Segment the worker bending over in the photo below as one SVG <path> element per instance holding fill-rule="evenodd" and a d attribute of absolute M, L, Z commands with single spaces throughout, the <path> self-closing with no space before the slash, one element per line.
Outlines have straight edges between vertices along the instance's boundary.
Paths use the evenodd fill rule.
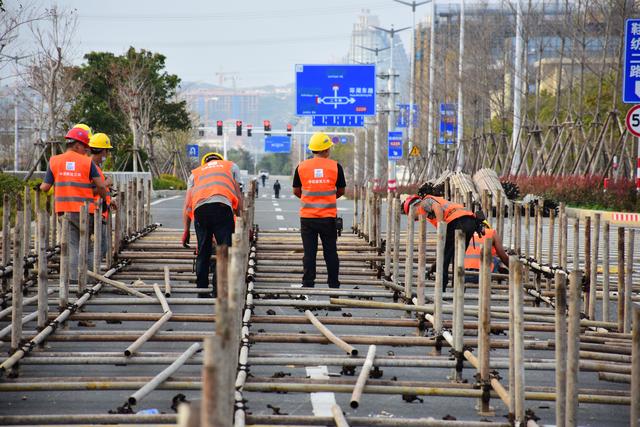
<path fill-rule="evenodd" d="M 240 175 L 240 171 L 237 165 L 230 161 L 225 161 L 221 154 L 213 152 L 207 154 L 203 157 L 201 166 L 193 170 L 188 180 L 188 187 L 184 210 L 184 230 L 182 238 L 182 245 L 187 247 L 190 237 L 189 227 L 192 215 L 197 239 L 196 278 L 197 287 L 201 289 L 207 289 L 209 285 L 210 259 L 212 254 L 212 239 L 215 235 L 216 244 L 231 246 L 235 226 L 234 213 L 239 215 L 243 208 L 242 194 L 238 182 Z M 199 298 L 217 298 L 216 280 L 212 280 L 212 293 L 198 293 Z"/>
<path fill-rule="evenodd" d="M 491 249 L 492 263 L 491 272 L 507 272 L 506 268 L 501 267 L 500 261 L 507 267 L 509 264 L 508 256 L 503 247 L 501 237 L 495 230 L 490 227 L 487 221 L 484 221 L 485 229 L 484 236 L 475 232 L 470 243 L 467 248 L 464 262 L 465 270 L 476 271 L 480 271 L 480 258 L 484 242 L 488 239 L 492 239 L 492 245 Z M 465 282 L 478 283 L 478 276 L 474 274 L 465 276 Z"/>

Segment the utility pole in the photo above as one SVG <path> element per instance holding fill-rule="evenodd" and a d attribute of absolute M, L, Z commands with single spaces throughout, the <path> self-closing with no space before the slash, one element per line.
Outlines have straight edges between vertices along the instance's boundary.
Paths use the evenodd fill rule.
<path fill-rule="evenodd" d="M 380 187 L 381 177 L 381 169 L 380 146 L 380 136 L 379 125 L 381 122 L 379 105 L 377 105 L 376 109 L 374 133 L 374 188 L 377 189 Z M 383 48 L 373 48 L 362 46 L 359 47 L 368 51 L 374 52 L 375 56 L 376 73 L 377 72 L 379 61 L 379 53 L 390 48 L 389 47 Z"/>
<path fill-rule="evenodd" d="M 435 68 L 435 38 L 436 34 L 435 29 L 436 5 L 436 0 L 432 0 L 431 5 L 430 18 L 431 22 L 430 35 L 429 60 L 428 101 L 428 118 L 427 139 L 428 165 L 428 177 L 430 174 L 432 166 L 432 160 L 435 154 L 434 135 L 435 112 L 434 103 L 434 90 Z"/>
<path fill-rule="evenodd" d="M 7 58 L 13 60 L 15 64 L 15 68 L 16 76 L 14 82 L 14 170 L 17 171 L 19 164 L 19 105 L 18 66 L 18 61 L 32 56 L 34 55 L 13 56 L 2 54 L 2 56 Z"/>
<path fill-rule="evenodd" d="M 522 34 L 522 12 L 520 0 L 516 0 L 516 20 L 515 43 L 515 57 L 513 99 L 513 130 L 512 137 L 513 159 L 511 167 L 511 173 L 515 174 L 520 167 L 521 155 L 518 145 L 519 136 L 521 128 L 521 114 L 522 82 L 523 43 Z"/>
<path fill-rule="evenodd" d="M 463 144 L 462 146 L 463 134 L 464 104 L 462 87 L 463 83 L 463 68 L 465 33 L 464 34 L 465 14 L 465 0 L 460 0 L 460 18 L 459 41 L 459 47 L 458 90 L 457 130 L 457 142 L 458 146 L 457 157 L 457 164 L 456 171 L 462 171 L 465 161 Z"/>
<path fill-rule="evenodd" d="M 388 101 L 388 122 L 387 131 L 389 132 L 395 128 L 396 117 L 395 116 L 395 79 L 396 75 L 393 66 L 393 55 L 395 40 L 395 34 L 410 28 L 410 26 L 395 30 L 392 24 L 390 29 L 374 26 L 372 27 L 388 34 L 390 38 L 390 61 L 388 75 L 388 90 L 389 94 Z M 388 191 L 396 191 L 397 187 L 396 161 L 389 159 L 388 162 Z"/>
<path fill-rule="evenodd" d="M 416 48 L 415 44 L 416 36 L 416 24 L 415 20 L 416 10 L 417 7 L 431 2 L 433 0 L 429 0 L 417 2 L 414 0 L 410 2 L 402 0 L 393 0 L 399 3 L 409 6 L 412 10 L 412 41 L 411 45 L 410 72 L 410 89 L 409 112 L 408 135 L 408 147 L 411 152 L 414 144 L 414 137 L 413 114 L 414 109 L 415 75 L 415 64 Z"/>

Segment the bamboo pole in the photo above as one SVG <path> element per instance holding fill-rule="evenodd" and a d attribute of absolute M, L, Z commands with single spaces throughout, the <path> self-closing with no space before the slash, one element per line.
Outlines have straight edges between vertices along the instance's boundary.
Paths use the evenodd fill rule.
<path fill-rule="evenodd" d="M 115 211 L 114 223 L 114 232 L 113 249 L 112 256 L 121 253 L 121 246 L 123 230 L 123 212 L 126 212 L 126 196 L 122 187 L 118 182 L 116 185 L 117 191 L 118 207 Z"/>
<path fill-rule="evenodd" d="M 422 215 L 418 215 L 418 222 L 419 223 L 418 230 L 418 257 L 417 280 L 417 305 L 425 305 L 425 285 L 426 263 L 427 236 L 426 229 L 426 218 Z"/>
<path fill-rule="evenodd" d="M 350 404 L 351 408 L 355 409 L 359 407 L 361 397 L 368 378 L 370 374 L 373 364 L 375 358 L 376 350 L 376 345 L 370 345 L 368 349 L 367 355 L 358 377 L 352 393 L 351 398 Z"/>
<path fill-rule="evenodd" d="M 529 259 L 531 255 L 530 253 L 530 249 L 531 229 L 530 225 L 531 215 L 530 203 L 525 203 L 524 208 L 525 206 L 524 226 L 525 230 L 524 231 L 524 256 Z"/>
<path fill-rule="evenodd" d="M 584 235 L 584 276 L 585 280 L 589 281 L 591 274 L 592 265 L 591 264 L 591 232 L 592 222 L 590 216 L 585 216 Z M 590 295 L 589 288 L 587 288 L 587 291 L 583 293 L 583 301 L 584 311 L 588 314 L 590 311 L 591 302 L 590 301 Z M 591 286 L 591 282 L 587 282 L 589 287 Z"/>
<path fill-rule="evenodd" d="M 464 333 L 464 269 L 465 243 L 465 236 L 462 230 L 455 230 L 455 245 L 454 272 L 454 280 L 453 319 L 453 349 L 455 352 L 455 356 L 458 361 L 456 368 L 452 374 L 452 380 L 458 382 L 462 381 L 462 368 Z"/>
<path fill-rule="evenodd" d="M 488 393 L 490 389 L 490 355 L 491 343 L 490 339 L 491 327 L 491 316 L 490 312 L 491 298 L 491 281 L 490 277 L 492 260 L 491 251 L 493 243 L 491 237 L 484 241 L 481 254 L 480 275 L 479 279 L 480 285 L 479 309 L 478 314 L 479 319 L 478 326 L 478 348 L 479 366 L 478 370 L 484 393 L 479 402 L 479 415 L 490 415 L 491 411 L 490 403 Z"/>
<path fill-rule="evenodd" d="M 23 315 L 23 273 L 24 235 L 24 228 L 22 225 L 24 218 L 23 205 L 18 195 L 16 201 L 16 207 L 15 224 L 13 236 L 13 260 L 12 283 L 12 307 L 11 350 L 16 351 L 21 343 L 23 332 L 23 327 L 22 323 Z"/>
<path fill-rule="evenodd" d="M 343 351 L 352 356 L 358 356 L 358 350 L 343 340 L 338 337 L 334 334 L 316 318 L 312 312 L 306 309 L 305 314 L 306 318 L 314 325 L 319 332 Z"/>
<path fill-rule="evenodd" d="M 617 318 L 618 332 L 624 332 L 625 286 L 625 237 L 625 229 L 622 227 L 618 227 L 618 252 L 617 256 L 618 266 L 618 281 L 617 285 L 618 289 L 617 308 Z"/>
<path fill-rule="evenodd" d="M 595 320 L 596 316 L 597 300 L 596 289 L 597 291 L 597 280 L 598 262 L 600 238 L 600 227 L 601 215 L 597 212 L 594 217 L 593 227 L 594 231 L 593 236 L 593 245 L 591 246 L 590 261 L 589 297 L 588 315 L 590 319 Z"/>
<path fill-rule="evenodd" d="M 610 247 L 610 225 L 608 221 L 605 220 L 603 228 L 603 274 L 602 297 L 602 320 L 606 322 L 610 321 L 610 314 L 609 310 L 610 300 Z"/>
<path fill-rule="evenodd" d="M 185 364 L 187 360 L 191 358 L 201 347 L 200 343 L 193 343 L 189 348 L 182 353 L 178 359 L 177 359 L 169 366 L 156 375 L 152 380 L 147 383 L 141 388 L 129 396 L 127 400 L 130 405 L 136 405 L 146 396 L 167 380 Z"/>
<path fill-rule="evenodd" d="M 557 272 L 554 277 L 555 287 L 555 312 L 556 316 L 555 343 L 555 365 L 556 404 L 555 419 L 556 427 L 564 427 L 566 414 L 566 401 L 567 397 L 566 393 L 567 379 L 567 324 L 566 320 L 567 306 L 566 281 L 566 275 Z"/>
<path fill-rule="evenodd" d="M 623 333 L 631 333 L 631 328 L 633 315 L 632 310 L 633 278 L 634 249 L 635 235 L 635 229 L 631 228 L 628 231 L 628 238 L 626 244 L 626 266 L 624 288 L 624 318 Z"/>
<path fill-rule="evenodd" d="M 580 268 L 579 263 L 580 265 L 580 250 L 579 241 L 580 243 L 579 228 L 580 221 L 577 217 L 574 219 L 573 232 L 573 252 L 572 256 L 573 260 L 573 270 L 579 270 Z"/>
<path fill-rule="evenodd" d="M 578 380 L 579 360 L 580 338 L 580 299 L 582 275 L 580 271 L 574 271 L 570 273 L 569 282 L 569 301 L 568 305 L 569 315 L 568 329 L 567 352 L 567 361 L 566 412 L 565 425 L 568 427 L 576 426 L 578 421 Z"/>
<path fill-rule="evenodd" d="M 404 285 L 404 296 L 406 301 L 410 301 L 412 299 L 413 287 L 413 269 L 414 265 L 413 261 L 414 255 L 414 244 L 415 218 L 416 208 L 413 204 L 408 212 L 407 229 L 406 241 L 405 262 Z"/>
<path fill-rule="evenodd" d="M 68 216 L 65 212 L 60 218 L 61 233 L 60 240 L 60 263 L 59 286 L 59 310 L 61 311 L 65 309 L 68 304 L 69 298 L 69 246 L 68 242 L 69 232 L 69 223 Z"/>
<path fill-rule="evenodd" d="M 400 235 L 401 213 L 401 209 L 400 200 L 394 196 L 393 203 L 393 227 L 394 231 L 393 248 L 392 280 L 395 285 L 399 285 L 400 277 L 399 279 L 400 263 Z"/>
<path fill-rule="evenodd" d="M 442 295 L 444 291 L 443 275 L 444 263 L 444 249 L 446 237 L 446 223 L 443 221 L 439 221 L 437 225 L 436 261 L 434 294 L 434 331 L 436 335 L 441 334 L 443 318 L 442 314 L 442 304 L 443 300 Z"/>
<path fill-rule="evenodd" d="M 157 298 L 161 305 L 163 310 L 163 314 L 171 311 L 164 294 L 160 289 L 159 285 L 158 285 L 154 283 L 153 288 Z"/>
<path fill-rule="evenodd" d="M 2 265 L 6 267 L 9 263 L 11 259 L 11 250 L 10 241 L 11 237 L 10 232 L 11 225 L 10 224 L 10 220 L 11 204 L 9 195 L 6 192 L 3 196 L 3 205 L 2 228 Z M 4 277 L 2 280 L 2 288 L 3 294 L 9 293 L 9 282 Z"/>
<path fill-rule="evenodd" d="M 46 211 L 42 210 L 38 210 L 37 223 L 38 230 L 37 241 L 37 245 L 38 263 L 37 267 L 38 275 L 37 306 L 38 316 L 37 325 L 40 330 L 45 327 L 48 315 L 48 303 L 47 299 L 48 295 L 47 258 L 46 254 L 47 248 L 46 238 L 48 217 Z"/>
<path fill-rule="evenodd" d="M 509 414 L 515 417 L 515 402 L 516 398 L 515 375 L 515 346 L 514 333 L 509 333 L 508 340 L 508 351 L 509 362 L 508 381 L 508 391 L 509 395 L 508 400 Z M 514 293 L 519 290 L 516 273 L 518 266 L 518 257 L 513 255 L 509 256 L 509 313 L 513 313 L 515 311 L 514 304 Z M 515 319 L 513 316 L 509 316 L 509 330 L 512 331 L 515 329 L 514 324 Z"/>
<path fill-rule="evenodd" d="M 169 266 L 164 266 L 164 281 L 165 289 L 164 294 L 165 292 L 165 297 L 171 297 L 171 293 L 172 291 L 171 287 L 170 272 Z"/>
<path fill-rule="evenodd" d="M 630 427 L 640 427 L 640 304 L 635 303 L 632 307 L 633 314 L 632 345 L 632 367 L 630 393 L 631 397 L 630 420 Z"/>
<path fill-rule="evenodd" d="M 568 225 L 565 205 L 562 201 L 559 206 L 559 240 L 558 261 L 558 265 L 564 267 L 568 267 L 567 260 L 567 233 Z"/>
<path fill-rule="evenodd" d="M 521 222 L 522 224 L 521 208 L 521 204 L 514 202 L 513 214 L 514 218 L 514 248 L 517 254 L 520 255 L 523 253 L 522 248 L 522 229 Z"/>
<path fill-rule="evenodd" d="M 336 427 L 349 427 L 349 425 L 340 406 L 336 404 L 333 404 L 331 408 L 334 423 L 335 423 Z"/>
<path fill-rule="evenodd" d="M 111 267 L 113 263 L 114 258 L 113 245 L 113 224 L 111 210 L 110 211 L 106 218 L 106 222 L 102 225 L 105 227 L 105 231 L 104 236 L 106 239 L 105 262 L 107 269 Z"/>
<path fill-rule="evenodd" d="M 169 321 L 172 315 L 172 311 L 166 311 L 163 315 L 159 320 L 155 322 L 152 326 L 130 345 L 124 350 L 124 356 L 129 357 L 136 353 L 138 349 L 159 331 L 162 326 Z"/>
<path fill-rule="evenodd" d="M 204 340 L 204 356 L 202 372 L 202 396 L 200 418 L 200 425 L 204 427 L 226 427 L 231 425 L 231 420 L 227 417 L 223 402 L 226 397 L 218 391 L 223 389 L 224 384 L 223 379 L 224 371 L 220 363 L 224 361 L 225 355 L 222 351 L 221 341 L 221 337 L 217 335 L 207 336 Z"/>
<path fill-rule="evenodd" d="M 153 298 L 143 293 L 131 288 L 125 284 L 121 282 L 114 280 L 102 275 L 95 273 L 91 271 L 88 271 L 87 274 L 90 277 L 101 281 L 104 283 L 135 296 L 146 299 L 151 299 Z"/>
<path fill-rule="evenodd" d="M 89 240 L 88 225 L 88 202 L 86 202 L 81 208 L 79 214 L 79 245 L 77 277 L 78 277 L 78 293 L 83 292 L 87 284 L 87 261 Z"/>
<path fill-rule="evenodd" d="M 102 245 L 102 199 L 98 198 L 95 202 L 94 223 L 94 238 L 93 245 L 94 243 L 93 258 L 93 272 L 97 274 L 101 274 L 101 269 L 102 253 L 101 249 Z"/>
<path fill-rule="evenodd" d="M 29 186 L 25 186 L 23 190 L 24 192 L 24 205 L 23 214 L 24 216 L 21 225 L 23 228 L 23 247 L 22 256 L 26 258 L 30 254 L 31 246 L 31 224 L 32 220 L 31 201 L 31 189 Z"/>
<path fill-rule="evenodd" d="M 48 246 L 52 247 L 56 246 L 60 242 L 58 234 L 59 234 L 58 225 L 58 216 L 55 211 L 55 201 L 53 197 L 48 196 L 48 206 L 50 217 L 50 241 Z"/>
<path fill-rule="evenodd" d="M 516 261 L 515 266 L 514 283 L 509 285 L 513 293 L 513 310 L 510 314 L 513 319 L 513 330 L 509 333 L 514 336 L 513 340 L 514 344 L 514 365 L 509 369 L 514 371 L 514 384 L 515 388 L 514 395 L 515 399 L 514 412 L 516 423 L 525 423 L 525 383 L 524 358 L 524 336 L 523 319 L 524 315 L 523 306 L 522 278 L 523 270 L 522 265 Z"/>

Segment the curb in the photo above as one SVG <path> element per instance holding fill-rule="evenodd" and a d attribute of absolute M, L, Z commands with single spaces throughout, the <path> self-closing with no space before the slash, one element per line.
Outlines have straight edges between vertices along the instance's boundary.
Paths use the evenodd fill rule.
<path fill-rule="evenodd" d="M 600 213 L 602 222 L 606 221 L 613 225 L 619 226 L 638 227 L 640 228 L 640 213 L 634 212 L 617 212 L 576 208 L 567 207 L 566 210 L 569 216 L 576 218 L 583 219 L 588 216 L 593 218 L 596 214 Z"/>

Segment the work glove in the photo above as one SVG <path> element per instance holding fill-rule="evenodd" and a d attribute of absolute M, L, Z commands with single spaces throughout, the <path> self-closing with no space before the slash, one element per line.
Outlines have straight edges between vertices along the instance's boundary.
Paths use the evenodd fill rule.
<path fill-rule="evenodd" d="M 41 191 L 40 190 L 40 187 L 41 183 L 35 183 L 34 185 L 33 183 L 32 189 L 37 192 Z"/>
<path fill-rule="evenodd" d="M 189 248 L 190 236 L 190 232 L 189 230 L 185 230 L 183 233 L 181 241 L 183 247 L 185 248 Z"/>

